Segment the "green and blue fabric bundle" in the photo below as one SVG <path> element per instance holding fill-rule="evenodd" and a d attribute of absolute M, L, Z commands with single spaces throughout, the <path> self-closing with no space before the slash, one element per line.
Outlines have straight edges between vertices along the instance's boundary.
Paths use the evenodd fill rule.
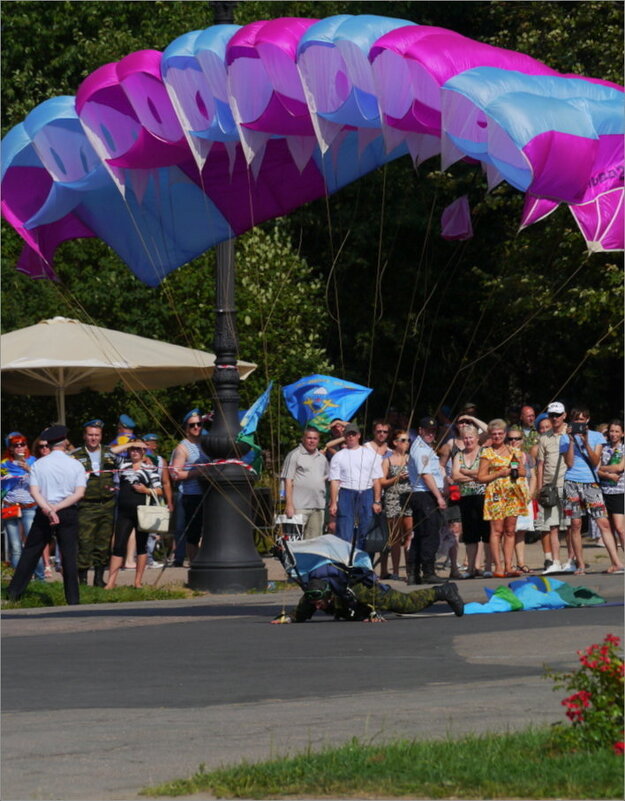
<path fill-rule="evenodd" d="M 593 591 L 583 586 L 573 586 L 563 581 L 543 576 L 533 576 L 509 582 L 507 586 L 500 586 L 495 590 L 484 588 L 488 599 L 484 604 L 476 602 L 465 604 L 464 615 L 479 614 L 486 614 L 524 610 L 527 611 L 603 605 L 606 600 Z"/>

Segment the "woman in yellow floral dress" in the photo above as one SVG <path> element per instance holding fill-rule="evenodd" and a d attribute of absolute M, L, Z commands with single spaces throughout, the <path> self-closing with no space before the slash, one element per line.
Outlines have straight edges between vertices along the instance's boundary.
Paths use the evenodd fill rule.
<path fill-rule="evenodd" d="M 513 570 L 512 564 L 514 552 L 516 521 L 517 516 L 524 514 L 528 502 L 526 481 L 518 481 L 525 478 L 525 461 L 521 451 L 506 444 L 507 423 L 501 419 L 496 419 L 489 422 L 488 429 L 492 444 L 481 452 L 477 480 L 485 484 L 484 519 L 490 521 L 490 544 L 491 554 L 494 564 L 494 576 L 498 578 L 518 576 L 521 572 Z M 503 569 L 500 549 L 503 545 Z"/>

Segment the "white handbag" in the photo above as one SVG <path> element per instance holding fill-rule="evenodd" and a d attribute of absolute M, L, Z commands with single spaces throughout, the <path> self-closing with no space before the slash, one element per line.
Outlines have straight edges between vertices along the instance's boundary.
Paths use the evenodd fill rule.
<path fill-rule="evenodd" d="M 170 522 L 170 511 L 166 505 L 159 501 L 158 497 L 154 491 L 150 489 L 150 495 L 147 496 L 146 504 L 137 507 L 138 528 L 142 531 L 163 534 L 168 533 Z"/>

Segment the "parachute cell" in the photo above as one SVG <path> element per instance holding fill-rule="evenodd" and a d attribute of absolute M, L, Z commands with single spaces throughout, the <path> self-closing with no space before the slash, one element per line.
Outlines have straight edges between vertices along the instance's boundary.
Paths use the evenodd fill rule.
<path fill-rule="evenodd" d="M 476 42 L 451 31 L 386 17 L 341 15 L 322 20 L 287 18 L 256 22 L 245 26 L 219 25 L 180 36 L 163 52 L 141 50 L 89 74 L 74 97 L 53 98 L 41 104 L 4 137 L 2 159 L 2 212 L 26 243 L 19 267 L 32 275 L 52 277 L 54 248 L 67 239 L 97 235 L 113 248 L 142 281 L 155 286 L 171 271 L 223 240 L 338 189 L 391 160 L 409 153 L 417 164 L 439 154 L 444 169 L 461 159 L 479 161 L 487 172 L 489 188 L 503 180 L 527 195 L 522 228 L 543 218 L 561 203 L 568 205 L 592 251 L 623 248 L 623 136 L 625 129 L 621 87 L 599 79 L 561 74 L 529 56 Z"/>

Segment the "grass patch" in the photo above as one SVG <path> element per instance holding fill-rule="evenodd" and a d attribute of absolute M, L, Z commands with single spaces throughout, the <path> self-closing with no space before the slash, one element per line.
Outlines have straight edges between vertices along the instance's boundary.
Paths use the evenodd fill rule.
<path fill-rule="evenodd" d="M 193 777 L 143 789 L 140 794 L 146 796 L 177 796 L 208 792 L 220 798 L 239 798 L 258 799 L 296 796 L 338 798 L 494 799 L 498 798 L 533 799 L 564 798 L 587 799 L 615 799 L 623 797 L 623 759 L 608 751 L 563 753 L 553 749 L 550 742 L 551 730 L 547 728 L 500 735 L 468 736 L 458 740 L 430 741 L 398 741 L 377 747 L 355 739 L 342 747 L 254 764 L 243 764 L 207 772 L 201 767 Z"/>
<path fill-rule="evenodd" d="M 270 594 L 290 590 L 294 591 L 299 589 L 301 591 L 299 586 L 292 580 L 272 580 L 267 583 L 267 587 L 264 589 L 254 589 L 246 590 L 247 594 Z"/>
<path fill-rule="evenodd" d="M 130 586 L 121 586 L 109 591 L 97 587 L 81 585 L 80 590 L 80 604 L 117 603 L 125 603 L 143 601 L 168 600 L 192 597 L 203 594 L 178 585 L 167 585 L 156 587 L 145 586 L 141 590 Z M 9 601 L 6 597 L 7 582 L 3 581 L 1 586 L 2 590 L 2 608 L 7 610 L 12 609 L 65 606 L 66 604 L 62 582 L 51 582 L 31 581 L 21 599 L 16 602 Z"/>

